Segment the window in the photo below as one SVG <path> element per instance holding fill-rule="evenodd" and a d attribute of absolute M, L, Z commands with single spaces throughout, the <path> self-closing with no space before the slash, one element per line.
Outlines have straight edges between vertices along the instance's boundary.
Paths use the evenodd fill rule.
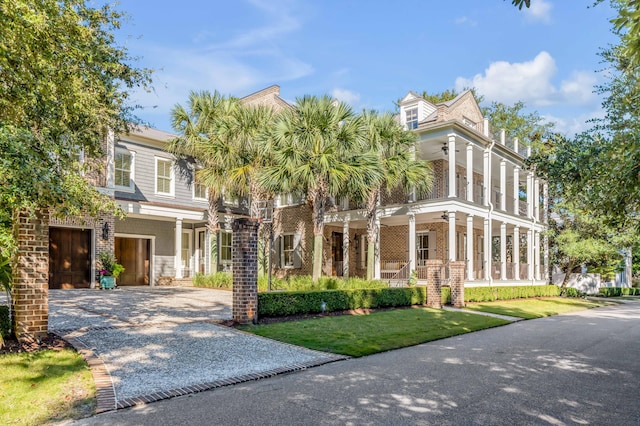
<path fill-rule="evenodd" d="M 220 236 L 219 253 L 220 263 L 224 265 L 230 265 L 232 262 L 232 231 L 220 231 Z"/>
<path fill-rule="evenodd" d="M 115 154 L 115 186 L 127 188 L 132 188 L 133 180 L 133 157 L 130 151 L 123 151 L 117 150 Z"/>
<path fill-rule="evenodd" d="M 407 129 L 416 129 L 418 126 L 418 110 L 417 108 L 413 108 L 411 109 L 407 109 L 406 112 L 406 118 L 405 120 Z"/>
<path fill-rule="evenodd" d="M 207 200 L 208 198 L 208 191 L 206 187 L 201 183 L 198 180 L 194 174 L 193 191 L 193 197 L 194 199 L 203 200 Z"/>
<path fill-rule="evenodd" d="M 463 117 L 462 123 L 475 130 L 479 130 L 478 129 L 477 123 L 472 120 L 468 119 L 467 117 Z"/>
<path fill-rule="evenodd" d="M 367 266 L 368 252 L 368 236 L 366 233 L 363 235 L 359 236 L 360 240 L 359 244 L 360 250 L 360 263 L 359 267 L 364 270 Z"/>
<path fill-rule="evenodd" d="M 172 177 L 173 173 L 172 168 L 172 162 L 171 160 L 156 158 L 156 193 L 161 194 L 169 195 L 173 195 L 173 181 Z"/>
<path fill-rule="evenodd" d="M 305 198 L 304 194 L 290 193 L 285 194 L 281 194 L 277 196 L 276 203 L 276 207 L 281 207 L 299 205 L 305 203 Z"/>
<path fill-rule="evenodd" d="M 294 237 L 293 233 L 288 235 L 283 235 L 280 240 L 281 242 L 281 267 L 293 267 L 294 265 L 293 259 L 294 249 Z"/>
<path fill-rule="evenodd" d="M 190 269 L 191 261 L 191 231 L 183 231 L 182 235 L 181 244 L 181 256 L 183 275 L 185 277 L 191 276 L 191 267 Z"/>
<path fill-rule="evenodd" d="M 417 251 L 416 256 L 417 266 L 425 266 L 427 260 L 436 258 L 436 238 L 435 231 L 428 231 L 424 232 L 418 232 L 416 235 L 416 249 Z"/>
<path fill-rule="evenodd" d="M 238 207 L 240 203 L 239 201 L 239 197 L 228 194 L 223 191 L 222 196 L 222 200 L 223 204 L 229 206 Z"/>

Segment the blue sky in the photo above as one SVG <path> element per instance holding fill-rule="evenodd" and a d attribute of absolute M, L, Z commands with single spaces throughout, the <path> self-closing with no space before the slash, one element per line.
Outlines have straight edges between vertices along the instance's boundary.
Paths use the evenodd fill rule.
<path fill-rule="evenodd" d="M 347 102 L 356 109 L 394 110 L 394 102 L 410 90 L 435 92 L 474 86 L 489 101 L 511 103 L 521 100 L 544 117 L 557 123 L 559 130 L 570 135 L 588 127 L 584 120 L 602 115 L 599 97 L 593 93 L 593 86 L 604 81 L 598 50 L 616 41 L 610 30 L 609 21 L 615 14 L 606 2 L 592 8 L 593 0 L 533 0 L 531 9 L 520 11 L 507 0 L 430 0 L 397 2 L 353 0 L 208 0 L 157 1 L 121 0 L 118 7 L 130 15 L 117 34 L 118 39 L 138 61 L 138 65 L 154 69 L 154 93 L 135 92 L 134 99 L 145 108 L 137 114 L 158 129 L 171 131 L 170 110 L 177 103 L 184 104 L 191 90 L 210 90 L 241 97 L 274 84 L 281 86 L 281 97 L 290 101 L 306 94 L 328 94 Z"/>

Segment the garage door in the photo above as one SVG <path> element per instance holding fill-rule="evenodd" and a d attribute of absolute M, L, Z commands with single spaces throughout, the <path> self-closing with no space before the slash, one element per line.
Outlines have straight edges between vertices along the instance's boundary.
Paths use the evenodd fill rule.
<path fill-rule="evenodd" d="M 119 286 L 150 285 L 150 240 L 139 238 L 127 238 L 115 237 L 115 255 L 119 262 L 126 270 L 121 274 L 117 280 Z"/>
<path fill-rule="evenodd" d="M 62 228 L 49 228 L 49 288 L 54 289 L 89 288 L 91 281 L 91 231 L 89 230 Z"/>

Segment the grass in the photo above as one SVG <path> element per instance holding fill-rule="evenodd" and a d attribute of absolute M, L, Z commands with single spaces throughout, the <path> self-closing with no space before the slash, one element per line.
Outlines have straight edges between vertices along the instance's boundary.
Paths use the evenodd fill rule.
<path fill-rule="evenodd" d="M 531 299 L 477 303 L 468 303 L 466 309 L 505 315 L 527 319 L 533 319 L 598 307 L 607 305 L 607 302 L 593 301 L 581 299 L 567 298 L 558 298 Z"/>
<path fill-rule="evenodd" d="M 61 351 L 45 350 L 29 353 L 7 354 L 0 355 L 0 425 L 35 425 L 73 418 L 80 418 L 93 414 L 95 406 L 95 389 L 90 370 L 80 355 L 74 351 L 66 349 Z"/>
<path fill-rule="evenodd" d="M 244 326 L 243 330 L 273 339 L 321 351 L 359 357 L 390 350 L 414 345 L 509 323 L 510 322 L 485 316 L 426 308 L 408 308 L 377 312 L 367 315 L 346 315 L 260 325 Z"/>

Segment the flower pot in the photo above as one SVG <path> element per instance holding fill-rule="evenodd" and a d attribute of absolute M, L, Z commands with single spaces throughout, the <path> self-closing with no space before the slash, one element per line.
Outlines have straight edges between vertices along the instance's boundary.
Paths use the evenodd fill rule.
<path fill-rule="evenodd" d="M 115 287 L 115 277 L 111 276 L 102 276 L 100 279 L 100 285 L 102 289 L 114 289 Z"/>

